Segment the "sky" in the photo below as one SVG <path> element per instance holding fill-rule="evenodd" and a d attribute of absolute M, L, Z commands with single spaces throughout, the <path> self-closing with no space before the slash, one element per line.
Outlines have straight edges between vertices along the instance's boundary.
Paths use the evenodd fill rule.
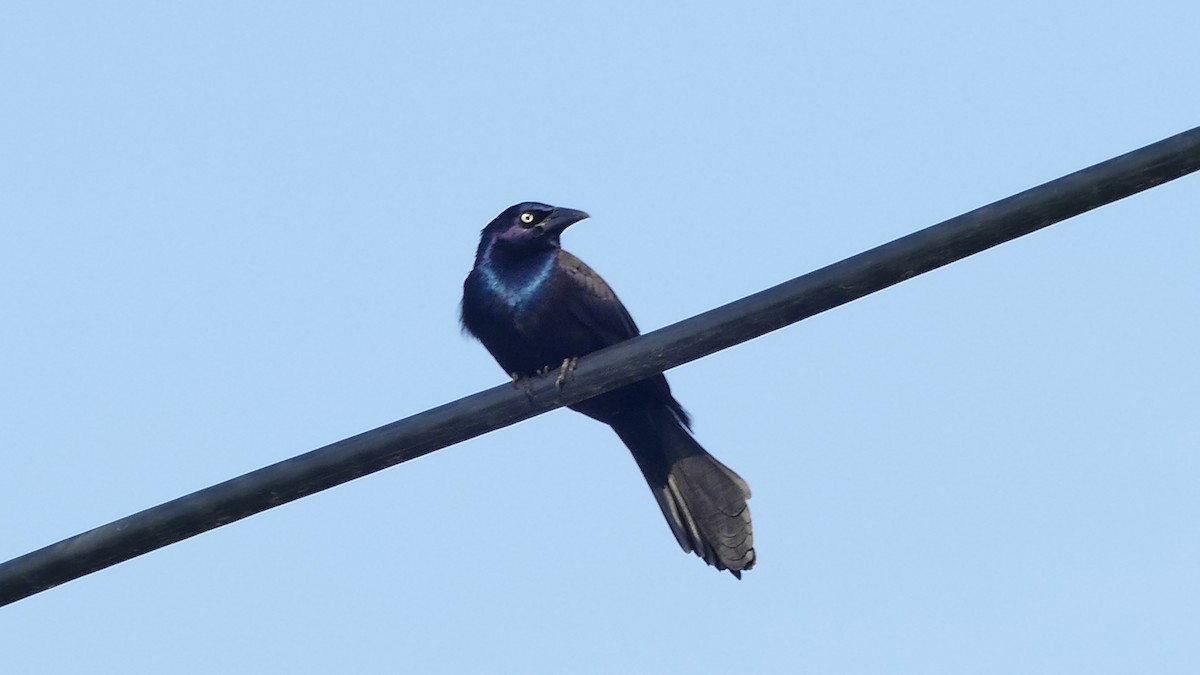
<path fill-rule="evenodd" d="M 942 220 L 1200 124 L 1198 3 L 989 3 L 237 3 L 0 3 L 0 314 L 0 559 L 5 560 L 200 488 L 504 382 L 504 372 L 457 327 L 457 305 L 481 227 L 508 205 L 530 199 L 587 210 L 593 217 L 567 231 L 563 244 L 609 280 L 644 331 L 668 325 Z M 1200 427 L 1197 423 L 1200 176 L 1191 176 L 1102 208 L 667 373 L 701 443 L 750 482 L 758 564 L 740 583 L 679 550 L 628 453 L 609 429 L 569 410 L 555 411 L 230 525 L 0 608 L 2 673 L 420 672 L 435 673 L 1062 673 L 1194 673 L 1200 670 Z"/>

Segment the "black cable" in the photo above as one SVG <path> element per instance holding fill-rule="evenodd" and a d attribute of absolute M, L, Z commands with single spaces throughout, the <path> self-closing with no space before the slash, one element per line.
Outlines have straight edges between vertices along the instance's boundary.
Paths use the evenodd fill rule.
<path fill-rule="evenodd" d="M 1047 226 L 1200 169 L 1200 128 L 1196 128 L 975 210 L 729 304 L 580 359 L 576 370 L 561 391 L 556 390 L 553 375 L 528 381 L 528 387 L 509 384 L 496 387 L 189 494 L 0 564 L 0 606 L 203 532 L 573 402 L 599 394 L 740 343 Z"/>

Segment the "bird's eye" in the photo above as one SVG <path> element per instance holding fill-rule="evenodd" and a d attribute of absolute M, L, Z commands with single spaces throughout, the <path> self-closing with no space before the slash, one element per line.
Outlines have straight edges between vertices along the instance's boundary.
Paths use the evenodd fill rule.
<path fill-rule="evenodd" d="M 531 224 L 535 219 L 535 215 L 531 212 L 523 212 L 519 218 L 522 223 L 527 224 Z"/>

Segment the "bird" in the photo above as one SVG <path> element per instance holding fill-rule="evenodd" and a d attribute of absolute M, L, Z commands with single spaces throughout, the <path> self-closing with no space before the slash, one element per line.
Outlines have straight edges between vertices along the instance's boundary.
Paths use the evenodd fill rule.
<path fill-rule="evenodd" d="M 505 209 L 482 229 L 473 267 L 465 280 L 460 319 L 464 332 L 478 339 L 515 382 L 561 367 L 558 384 L 577 358 L 640 334 L 631 315 L 608 284 L 584 262 L 562 248 L 560 238 L 566 228 L 591 216 L 582 211 L 526 201 Z M 752 496 L 746 481 L 707 452 L 692 436 L 690 416 L 673 396 L 665 376 L 660 374 L 569 406 L 576 411 L 610 426 L 630 451 L 682 550 L 694 553 L 719 571 L 728 570 L 738 579 L 756 563 L 750 513 L 746 502 Z"/>

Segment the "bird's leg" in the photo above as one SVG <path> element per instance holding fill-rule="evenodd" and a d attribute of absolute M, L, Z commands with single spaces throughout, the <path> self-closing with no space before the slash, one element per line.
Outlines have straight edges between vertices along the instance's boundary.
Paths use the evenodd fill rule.
<path fill-rule="evenodd" d="M 513 372 L 509 374 L 512 379 L 514 387 L 518 387 L 523 388 L 528 397 L 532 398 L 532 393 L 533 385 L 531 379 L 523 376 L 518 372 Z"/>
<path fill-rule="evenodd" d="M 555 381 L 556 392 L 560 393 L 563 385 L 566 381 L 568 377 L 573 371 L 577 364 L 577 357 L 565 358 L 560 367 L 558 375 Z"/>
<path fill-rule="evenodd" d="M 522 387 L 528 396 L 532 399 L 533 389 L 533 377 L 542 377 L 548 375 L 556 369 L 551 366 L 544 366 L 536 371 L 532 377 L 526 377 L 517 371 L 509 374 L 515 387 Z M 564 358 L 561 365 L 557 368 L 558 372 L 555 382 L 556 391 L 560 393 L 562 388 L 577 365 L 577 357 Z"/>

